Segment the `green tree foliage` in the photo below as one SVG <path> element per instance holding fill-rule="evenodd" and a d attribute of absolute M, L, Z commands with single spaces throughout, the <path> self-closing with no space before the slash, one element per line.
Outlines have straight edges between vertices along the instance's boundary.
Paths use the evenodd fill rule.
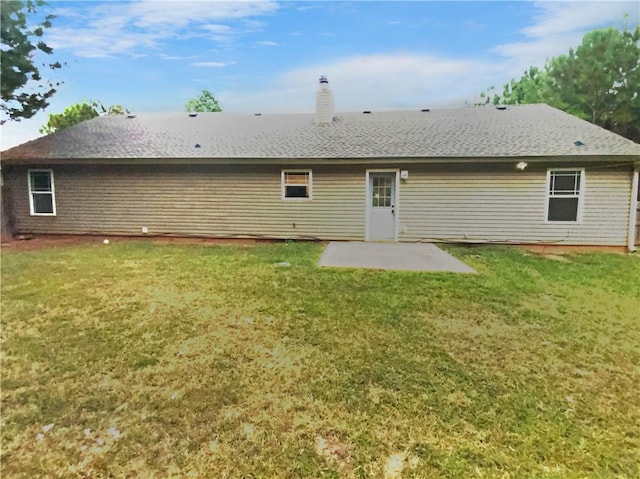
<path fill-rule="evenodd" d="M 480 101 L 474 104 L 474 106 L 480 106 L 487 105 L 491 104 L 496 105 L 500 104 L 502 98 L 495 92 L 495 88 L 496 87 L 492 86 L 485 91 L 480 93 Z"/>
<path fill-rule="evenodd" d="M 640 141 L 640 49 L 638 45 L 640 38 L 640 25 L 634 32 L 617 30 L 612 28 L 593 31 L 587 34 L 578 48 L 570 51 L 568 55 L 551 59 L 547 64 L 548 86 L 547 98 L 554 104 L 566 111 L 591 122 Z"/>
<path fill-rule="evenodd" d="M 496 100 L 501 104 L 522 104 L 543 102 L 622 135 L 640 143 L 640 25 L 635 30 L 607 28 L 586 33 L 579 47 L 570 50 L 567 55 L 561 55 L 548 60 L 543 70 L 532 67 L 518 80 L 512 79 L 504 88 L 503 95 Z"/>
<path fill-rule="evenodd" d="M 47 4 L 41 0 L 29 0 L 25 1 L 9 0 L 3 1 L 0 11 L 0 28 L 2 45 L 0 51 L 0 86 L 1 100 L 0 109 L 3 113 L 0 123 L 4 123 L 8 119 L 18 121 L 23 118 L 29 118 L 39 111 L 47 107 L 49 98 L 54 95 L 59 84 L 42 78 L 39 69 L 35 62 L 38 51 L 50 56 L 53 51 L 41 38 L 45 30 L 51 27 L 54 15 L 46 15 L 41 23 L 31 26 L 37 13 L 37 8 Z M 55 70 L 63 66 L 58 62 L 42 63 L 43 67 Z"/>
<path fill-rule="evenodd" d="M 202 90 L 201 94 L 198 97 L 190 99 L 185 106 L 187 112 L 218 112 L 222 111 L 220 107 L 218 102 L 210 91 L 206 90 Z"/>
<path fill-rule="evenodd" d="M 497 101 L 504 104 L 524 104 L 544 102 L 543 93 L 545 89 L 547 77 L 545 72 L 535 67 L 530 67 L 519 80 L 512 79 L 509 84 L 505 84 L 502 98 Z"/>
<path fill-rule="evenodd" d="M 65 108 L 64 112 L 59 114 L 49 114 L 48 122 L 40 128 L 40 133 L 52 133 L 57 130 L 70 127 L 79 123 L 96 117 L 101 114 L 120 115 L 128 114 L 129 110 L 120 105 L 111 105 L 106 109 L 102 103 L 95 101 L 84 101 Z"/>

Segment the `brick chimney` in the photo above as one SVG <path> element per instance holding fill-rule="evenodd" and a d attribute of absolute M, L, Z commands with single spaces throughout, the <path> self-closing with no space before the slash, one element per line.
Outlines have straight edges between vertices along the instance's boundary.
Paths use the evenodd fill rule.
<path fill-rule="evenodd" d="M 316 95 L 316 124 L 332 124 L 334 113 L 334 107 L 333 96 L 329 86 L 327 78 L 324 75 L 319 78 L 319 86 Z"/>

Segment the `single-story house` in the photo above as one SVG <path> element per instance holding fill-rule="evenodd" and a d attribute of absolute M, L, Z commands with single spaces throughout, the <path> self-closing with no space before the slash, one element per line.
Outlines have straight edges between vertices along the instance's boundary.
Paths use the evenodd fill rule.
<path fill-rule="evenodd" d="M 638 240 L 637 221 L 640 145 L 573 116 L 543 104 L 501 107 L 334 113 L 332 93 L 324 76 L 316 94 L 316 112 L 308 114 L 268 114 L 186 113 L 102 116 L 1 152 L 1 163 L 7 212 L 14 232 L 25 234 L 163 235 L 239 238 L 307 238 L 328 240 L 481 242 L 535 244 L 627 246 L 631 251 Z"/>

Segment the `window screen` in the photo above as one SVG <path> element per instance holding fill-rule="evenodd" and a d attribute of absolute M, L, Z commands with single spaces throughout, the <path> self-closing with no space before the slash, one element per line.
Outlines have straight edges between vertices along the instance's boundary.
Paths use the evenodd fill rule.
<path fill-rule="evenodd" d="M 548 208 L 547 221 L 556 221 L 573 222 L 578 220 L 583 170 L 550 170 L 549 175 Z"/>

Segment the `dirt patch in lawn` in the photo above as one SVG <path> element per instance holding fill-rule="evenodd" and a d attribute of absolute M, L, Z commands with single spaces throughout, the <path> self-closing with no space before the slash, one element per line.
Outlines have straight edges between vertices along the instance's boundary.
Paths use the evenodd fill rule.
<path fill-rule="evenodd" d="M 106 239 L 111 243 L 134 240 L 139 241 L 149 241 L 159 244 L 183 244 L 206 245 L 240 245 L 255 244 L 261 242 L 279 242 L 283 240 L 240 238 L 216 238 L 194 237 L 122 236 L 100 235 L 21 235 L 9 241 L 2 242 L 1 248 L 6 250 L 25 251 L 56 247 L 67 247 L 81 245 L 102 244 Z"/>
<path fill-rule="evenodd" d="M 136 236 L 98 235 L 90 234 L 82 235 L 62 234 L 58 235 L 52 234 L 25 234 L 8 241 L 3 240 L 0 247 L 7 250 L 24 251 L 55 247 L 66 247 L 79 245 L 102 244 L 106 238 L 110 243 L 135 240 L 140 241 L 149 241 L 160 244 L 226 245 L 248 245 L 267 242 L 276 243 L 284 241 L 279 239 L 257 238 L 221 238 L 199 237 L 167 236 Z M 628 254 L 628 249 L 623 246 L 593 246 L 571 245 L 514 245 L 559 261 L 565 260 L 562 255 L 576 253 L 601 252 L 606 253 Z"/>
<path fill-rule="evenodd" d="M 553 259 L 557 259 L 557 257 L 565 254 L 582 253 L 608 253 L 627 254 L 628 250 L 626 246 L 603 246 L 591 245 L 587 246 L 583 245 L 519 245 L 519 247 L 542 255 L 555 256 Z"/>

